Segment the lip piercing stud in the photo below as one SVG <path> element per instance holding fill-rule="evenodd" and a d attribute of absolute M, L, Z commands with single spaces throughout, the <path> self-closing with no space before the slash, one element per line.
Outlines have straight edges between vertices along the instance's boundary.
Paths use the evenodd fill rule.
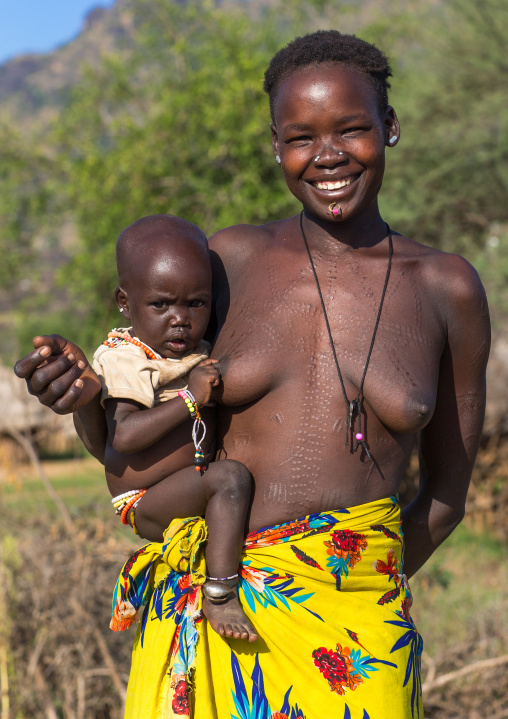
<path fill-rule="evenodd" d="M 340 205 L 334 202 L 329 205 L 329 210 L 334 217 L 341 215 L 341 209 Z"/>
<path fill-rule="evenodd" d="M 389 144 L 393 145 L 398 139 L 399 138 L 395 135 L 389 139 Z"/>
<path fill-rule="evenodd" d="M 317 162 L 319 160 L 320 156 L 321 155 L 319 155 L 315 157 L 314 162 Z"/>
<path fill-rule="evenodd" d="M 339 152 L 338 154 L 341 156 L 344 156 L 344 152 L 340 151 Z"/>
<path fill-rule="evenodd" d="M 281 160 L 278 154 L 275 157 L 277 163 L 280 164 L 281 164 Z"/>

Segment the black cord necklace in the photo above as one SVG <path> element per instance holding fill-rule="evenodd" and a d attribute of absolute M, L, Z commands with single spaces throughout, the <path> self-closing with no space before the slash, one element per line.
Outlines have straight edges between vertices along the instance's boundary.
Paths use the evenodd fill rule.
<path fill-rule="evenodd" d="M 371 457 L 361 427 L 363 391 L 363 387 L 373 348 L 378 328 L 386 292 L 390 275 L 393 250 L 392 236 L 390 228 L 386 225 L 389 241 L 389 257 L 387 270 L 376 321 L 370 346 L 360 385 L 356 397 L 350 402 L 347 396 L 332 336 L 324 301 L 315 267 L 303 227 L 303 210 L 300 216 L 300 228 L 316 283 L 333 356 L 346 406 L 346 439 L 345 446 L 349 446 L 349 438 L 354 426 L 353 414 L 356 409 L 358 420 L 358 431 L 355 436 L 356 441 L 353 448 L 355 453 L 361 445 L 370 459 Z"/>

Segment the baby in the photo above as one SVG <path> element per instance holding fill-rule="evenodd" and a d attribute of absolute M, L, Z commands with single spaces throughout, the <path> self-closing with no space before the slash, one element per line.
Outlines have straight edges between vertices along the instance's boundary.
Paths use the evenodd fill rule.
<path fill-rule="evenodd" d="M 251 492 L 251 475 L 243 464 L 232 460 L 212 462 L 206 470 L 215 430 L 215 411 L 210 405 L 212 391 L 221 381 L 217 363 L 208 357 L 210 346 L 202 339 L 208 326 L 211 308 L 211 268 L 206 237 L 196 225 L 171 215 L 156 215 L 139 219 L 120 234 L 117 244 L 117 261 L 119 284 L 115 292 L 116 304 L 130 327 L 111 331 L 107 341 L 95 352 L 93 365 L 103 384 L 101 399 L 107 418 L 109 444 L 105 464 L 107 482 L 118 513 L 142 536 L 153 541 L 162 541 L 162 531 L 173 519 L 204 515 L 208 531 L 206 558 L 208 578 L 203 587 L 203 611 L 214 630 L 221 635 L 255 641 L 257 636 L 238 602 L 238 568 Z M 126 485 L 119 470 L 118 454 L 140 453 L 155 470 L 137 474 L 142 488 Z M 163 466 L 171 468 L 169 476 L 160 477 L 161 445 L 165 454 Z M 197 433 L 192 444 L 193 428 Z"/>

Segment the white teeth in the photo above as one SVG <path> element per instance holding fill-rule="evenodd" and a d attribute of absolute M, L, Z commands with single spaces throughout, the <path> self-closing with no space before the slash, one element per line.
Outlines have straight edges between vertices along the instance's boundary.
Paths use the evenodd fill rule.
<path fill-rule="evenodd" d="M 334 190 L 349 186 L 352 180 L 348 179 L 347 180 L 335 182 L 316 182 L 315 185 L 318 189 L 330 190 Z"/>

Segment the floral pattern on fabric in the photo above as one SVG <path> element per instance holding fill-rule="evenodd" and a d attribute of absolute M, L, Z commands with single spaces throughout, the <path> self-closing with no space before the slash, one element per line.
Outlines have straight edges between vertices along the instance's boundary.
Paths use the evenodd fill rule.
<path fill-rule="evenodd" d="M 392 531 L 385 526 L 381 524 L 377 525 L 373 525 L 370 527 L 373 531 L 382 532 L 385 536 L 398 542 L 402 543 L 401 537 L 396 533 Z"/>
<path fill-rule="evenodd" d="M 148 592 L 152 593 L 136 638 L 126 705 L 126 719 L 188 718 L 193 719 L 394 719 L 422 719 L 420 667 L 421 641 L 410 617 L 411 595 L 402 571 L 403 541 L 400 529 L 400 510 L 393 498 L 386 498 L 343 511 L 328 511 L 249 534 L 242 553 L 239 598 L 247 617 L 259 634 L 259 644 L 222 638 L 214 632 L 200 613 L 200 578 L 203 568 L 198 550 L 205 536 L 204 519 L 198 518 L 193 526 L 178 519 L 166 530 L 167 543 L 154 548 L 149 545 L 129 571 L 127 579 L 142 587 L 141 574 L 149 572 Z M 343 574 L 340 590 L 328 563 L 339 551 L 352 560 Z M 378 602 L 392 588 L 398 589 L 397 601 Z"/>
<path fill-rule="evenodd" d="M 332 691 L 342 697 L 348 688 L 353 691 L 369 676 L 368 672 L 378 671 L 377 667 L 372 666 L 373 662 L 369 654 L 362 656 L 360 649 L 356 650 L 336 644 L 336 651 L 322 647 L 314 650 L 312 654 L 315 665 L 327 680 Z"/>
<path fill-rule="evenodd" d="M 145 610 L 141 626 L 141 643 L 143 641 L 148 621 L 152 622 L 156 620 L 161 621 L 168 619 L 173 619 L 176 629 L 171 648 L 171 654 L 173 658 L 173 672 L 180 675 L 187 676 L 195 661 L 195 649 L 198 638 L 197 625 L 202 618 L 199 602 L 201 588 L 191 585 L 189 575 L 182 575 L 173 571 L 167 577 L 155 590 L 150 606 L 151 612 Z"/>
<path fill-rule="evenodd" d="M 241 568 L 241 576 L 239 583 L 241 600 L 246 602 L 252 611 L 256 613 L 256 603 L 265 608 L 269 605 L 276 607 L 281 605 L 291 611 L 290 602 L 300 605 L 314 616 L 323 621 L 319 615 L 303 605 L 305 602 L 313 597 L 315 593 L 306 593 L 302 587 L 294 586 L 295 577 L 288 574 L 282 576 L 278 575 L 275 570 L 269 567 L 258 569 L 250 566 L 250 561 L 244 561 Z"/>
<path fill-rule="evenodd" d="M 317 561 L 294 545 L 290 545 L 291 550 L 292 550 L 297 558 L 305 564 L 314 568 L 324 571 Z"/>
<path fill-rule="evenodd" d="M 404 575 L 399 573 L 398 562 L 397 558 L 394 557 L 394 549 L 390 548 L 387 553 L 387 559 L 386 563 L 382 560 L 378 559 L 372 564 L 375 571 L 388 577 L 390 583 L 393 579 L 394 588 L 384 593 L 377 603 L 383 605 L 391 602 L 398 598 L 404 588 L 407 581 Z"/>
<path fill-rule="evenodd" d="M 348 577 L 349 569 L 353 569 L 361 559 L 361 552 L 367 548 L 368 543 L 365 535 L 357 533 L 349 529 L 333 531 L 329 541 L 325 541 L 324 544 L 327 548 L 327 554 L 330 555 L 327 564 L 335 578 L 337 589 L 340 590 L 342 576 Z"/>
<path fill-rule="evenodd" d="M 301 709 L 295 704 L 291 706 L 289 702 L 289 696 L 292 689 L 292 685 L 285 693 L 280 711 L 272 711 L 265 692 L 263 672 L 260 667 L 259 657 L 256 653 L 254 668 L 251 675 L 252 683 L 251 699 L 249 700 L 245 683 L 238 660 L 233 652 L 231 652 L 231 662 L 234 685 L 232 692 L 237 714 L 231 714 L 231 719 L 306 719 Z"/>
<path fill-rule="evenodd" d="M 184 680 L 180 680 L 174 687 L 174 693 L 172 701 L 172 709 L 175 714 L 180 715 L 185 715 L 189 716 L 190 712 L 187 682 Z"/>
<path fill-rule="evenodd" d="M 403 600 L 403 610 L 395 612 L 397 619 L 384 622 L 401 628 L 405 631 L 396 641 L 391 650 L 392 653 L 408 647 L 409 649 L 403 686 L 406 687 L 410 680 L 412 684 L 411 699 L 411 707 L 412 717 L 419 716 L 421 709 L 421 656 L 423 649 L 423 641 L 419 634 L 413 621 L 410 617 L 405 615 L 404 611 L 408 604 Z"/>
<path fill-rule="evenodd" d="M 325 512 L 312 514 L 294 521 L 252 532 L 247 535 L 244 550 L 247 551 L 256 548 L 275 546 L 281 542 L 286 542 L 296 535 L 300 535 L 300 539 L 329 531 L 341 520 L 337 515 L 350 513 L 348 509 L 340 509 L 333 513 L 329 513 Z"/>
<path fill-rule="evenodd" d="M 352 715 L 348 705 L 346 703 L 343 719 L 356 719 L 356 716 L 360 719 L 370 719 L 370 717 L 368 713 L 364 708 L 362 711 L 362 715 L 358 714 L 354 717 Z"/>

